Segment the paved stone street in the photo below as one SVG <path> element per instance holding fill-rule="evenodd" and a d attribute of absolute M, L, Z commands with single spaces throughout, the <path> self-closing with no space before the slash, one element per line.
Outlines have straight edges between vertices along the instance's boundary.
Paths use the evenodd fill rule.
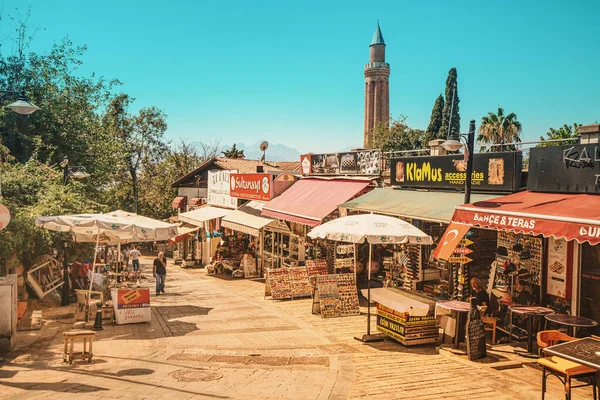
<path fill-rule="evenodd" d="M 152 323 L 106 327 L 98 334 L 94 347 L 94 364 L 80 362 L 70 366 L 62 362 L 62 332 L 70 328 L 72 320 L 59 318 L 70 311 L 65 307 L 44 311 L 45 324 L 41 331 L 19 332 L 19 345 L 0 365 L 0 398 L 37 399 L 69 398 L 86 399 L 112 398 L 135 399 L 335 399 L 358 398 L 394 399 L 529 399 L 540 398 L 540 372 L 529 367 L 508 371 L 495 371 L 484 366 L 437 354 L 434 347 L 407 348 L 392 341 L 363 345 L 352 338 L 365 330 L 366 315 L 327 320 L 311 314 L 311 299 L 277 302 L 263 298 L 264 283 L 251 280 L 226 280 L 216 276 L 206 276 L 204 269 L 186 270 L 170 264 L 166 286 L 167 296 L 152 297 Z M 548 399 L 563 399 L 561 384 L 550 378 Z M 575 398 L 592 398 L 590 387 L 574 390 Z M 149 277 L 150 265 L 144 264 L 144 270 Z"/>

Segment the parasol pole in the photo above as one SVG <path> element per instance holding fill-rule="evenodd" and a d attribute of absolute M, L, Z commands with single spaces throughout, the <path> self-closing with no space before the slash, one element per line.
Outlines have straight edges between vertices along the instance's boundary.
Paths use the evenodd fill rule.
<path fill-rule="evenodd" d="M 371 319 L 371 265 L 372 249 L 372 245 L 369 241 L 369 258 L 367 263 L 368 273 L 367 292 L 368 290 L 367 323 L 367 334 L 360 337 L 355 337 L 355 339 L 364 342 L 377 342 L 385 340 L 379 335 L 371 335 L 370 323 Z"/>
<path fill-rule="evenodd" d="M 369 241 L 369 250 L 368 271 L 368 281 L 367 285 L 368 291 L 368 304 L 367 325 L 367 335 L 370 336 L 370 331 L 371 309 L 371 277 L 372 249 L 372 245 Z"/>
<path fill-rule="evenodd" d="M 99 240 L 100 233 L 98 232 L 96 241 L 94 254 L 93 261 L 93 265 L 91 273 L 89 289 L 88 295 L 86 301 L 86 307 L 85 322 L 89 322 L 89 316 L 90 304 L 92 288 L 94 275 L 95 271 L 97 254 L 98 250 Z"/>

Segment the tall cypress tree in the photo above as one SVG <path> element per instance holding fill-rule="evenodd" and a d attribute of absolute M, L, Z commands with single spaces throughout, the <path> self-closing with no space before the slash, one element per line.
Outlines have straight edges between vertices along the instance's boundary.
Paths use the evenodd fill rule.
<path fill-rule="evenodd" d="M 440 138 L 439 133 L 442 123 L 443 119 L 444 99 L 441 93 L 436 100 L 433 107 L 429 125 L 426 131 L 426 137 L 427 141 L 428 141 Z"/>
<path fill-rule="evenodd" d="M 446 138 L 449 131 L 456 135 L 460 134 L 460 124 L 459 103 L 459 99 L 457 85 L 457 73 L 456 68 L 450 69 L 446 83 L 445 96 L 445 103 L 443 113 L 442 125 L 437 136 L 441 138 Z M 454 97 L 454 104 L 452 107 L 452 100 Z M 451 123 L 450 130 L 449 127 L 449 123 Z"/>

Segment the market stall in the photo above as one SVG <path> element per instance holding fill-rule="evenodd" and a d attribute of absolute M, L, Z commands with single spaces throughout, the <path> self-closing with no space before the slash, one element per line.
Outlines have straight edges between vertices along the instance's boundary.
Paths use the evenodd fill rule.
<path fill-rule="evenodd" d="M 326 239 L 351 243 L 362 243 L 367 242 L 369 246 L 368 260 L 372 260 L 372 250 L 374 245 L 389 244 L 399 244 L 428 245 L 432 244 L 432 238 L 409 223 L 397 218 L 373 214 L 363 214 L 339 218 L 312 229 L 308 236 L 312 238 Z M 371 268 L 368 267 L 367 294 L 368 305 L 367 334 L 358 339 L 365 342 L 381 340 L 371 335 L 370 329 L 371 303 Z M 394 307 L 389 309 L 401 315 L 407 314 L 404 306 L 396 307 L 401 302 L 390 302 L 386 300 L 387 305 Z M 387 334 L 391 332 L 385 318 L 378 318 L 378 329 Z M 390 333 L 391 337 L 399 338 Z M 392 290 L 387 288 L 382 291 Z M 379 300 L 386 296 L 382 295 Z"/>
<path fill-rule="evenodd" d="M 114 289 L 113 305 L 116 315 L 122 314 L 124 309 L 149 308 L 149 294 L 147 297 L 148 301 L 139 301 L 140 298 L 146 299 L 145 293 L 147 289 L 139 282 L 140 275 L 136 274 L 130 278 L 129 273 L 118 269 L 120 253 L 119 251 L 116 260 L 117 266 L 116 271 L 106 268 L 99 272 L 97 267 L 98 251 L 101 243 L 124 243 L 152 241 L 166 241 L 171 237 L 176 236 L 177 226 L 134 214 L 121 211 L 107 214 L 86 214 L 37 217 L 35 222 L 38 227 L 54 231 L 71 233 L 74 240 L 81 242 L 95 242 L 95 246 L 88 292 L 86 299 L 86 315 L 87 317 L 95 274 L 102 274 L 106 273 L 109 280 L 109 289 Z M 148 312 L 134 313 L 144 317 L 128 318 L 120 318 L 121 323 L 147 322 L 150 316 Z M 123 293 L 119 298 L 119 289 L 124 290 L 124 288 L 134 290 L 135 294 Z"/>

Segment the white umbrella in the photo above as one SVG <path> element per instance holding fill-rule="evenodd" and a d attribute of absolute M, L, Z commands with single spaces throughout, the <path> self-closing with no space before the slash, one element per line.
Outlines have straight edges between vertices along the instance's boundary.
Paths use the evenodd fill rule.
<path fill-rule="evenodd" d="M 98 246 L 98 242 L 117 242 L 161 241 L 177 235 L 177 225 L 171 224 L 119 210 L 106 214 L 83 214 L 56 216 L 42 216 L 36 218 L 35 223 L 37 227 L 55 231 L 72 233 L 76 241 L 87 241 L 96 243 L 93 262 L 92 277 L 95 271 Z M 91 296 L 93 278 L 90 282 L 88 301 Z M 86 311 L 86 319 L 88 314 Z"/>
<path fill-rule="evenodd" d="M 371 268 L 372 244 L 401 244 L 408 243 L 424 245 L 429 245 L 433 243 L 432 238 L 428 235 L 409 223 L 398 218 L 374 214 L 361 214 L 336 219 L 314 228 L 307 235 L 312 238 L 326 239 L 356 243 L 362 243 L 366 240 L 369 244 L 369 259 L 367 267 L 368 273 L 368 307 L 367 334 L 357 340 L 367 342 L 382 340 L 370 334 L 370 315 L 371 293 L 370 289 L 371 275 Z"/>

